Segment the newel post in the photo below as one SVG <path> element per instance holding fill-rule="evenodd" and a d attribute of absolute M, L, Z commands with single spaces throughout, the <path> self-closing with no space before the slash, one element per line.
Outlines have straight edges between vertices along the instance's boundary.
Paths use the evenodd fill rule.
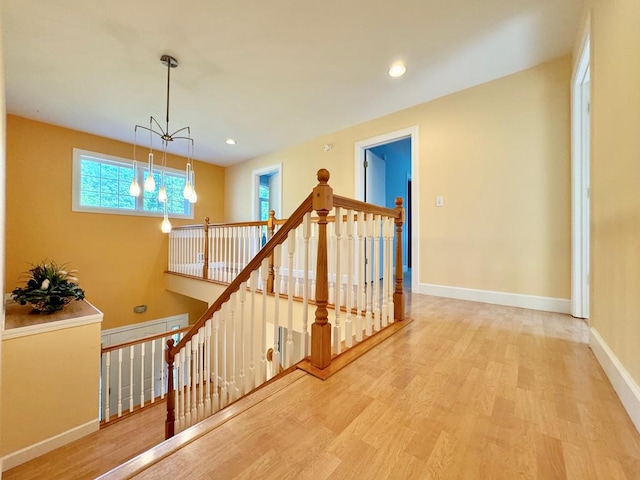
<path fill-rule="evenodd" d="M 311 327 L 311 363 L 316 367 L 322 369 L 328 366 L 331 362 L 331 326 L 328 322 L 328 313 L 327 309 L 328 297 L 327 228 L 327 217 L 333 206 L 333 190 L 327 183 L 330 177 L 329 172 L 325 169 L 320 169 L 317 174 L 318 184 L 314 189 L 312 195 L 312 207 L 316 212 L 319 218 L 318 223 L 318 242 L 316 274 L 316 305 L 315 320 Z"/>
<path fill-rule="evenodd" d="M 170 338 L 167 342 L 166 361 L 168 370 L 167 375 L 167 414 L 165 426 L 165 439 L 168 439 L 174 436 L 175 430 L 175 399 L 174 378 L 173 374 L 174 366 L 174 355 L 172 351 L 174 344 L 174 339 Z"/>
<path fill-rule="evenodd" d="M 274 257 L 272 252 L 269 257 L 269 267 L 267 281 L 267 293 L 274 293 Z M 267 226 L 268 236 L 267 240 L 271 239 L 275 232 L 275 211 L 270 209 L 269 213 L 269 217 L 267 221 Z"/>
<path fill-rule="evenodd" d="M 203 251 L 204 261 L 203 270 L 203 274 L 202 278 L 206 280 L 208 277 L 209 253 L 209 217 L 205 217 L 204 222 L 204 244 Z"/>
<path fill-rule="evenodd" d="M 395 275 L 395 290 L 393 295 L 394 309 L 394 318 L 396 321 L 405 319 L 405 307 L 403 287 L 403 270 L 402 247 L 402 229 L 405 219 L 405 211 L 403 207 L 403 199 L 400 197 L 396 197 L 395 203 L 396 205 L 395 209 L 397 213 L 395 218 L 396 234 L 396 255 L 395 264 L 396 268 Z"/>

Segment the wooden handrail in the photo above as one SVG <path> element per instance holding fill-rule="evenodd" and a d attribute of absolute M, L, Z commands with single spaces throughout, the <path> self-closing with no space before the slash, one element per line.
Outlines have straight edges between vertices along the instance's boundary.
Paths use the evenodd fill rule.
<path fill-rule="evenodd" d="M 259 268 L 263 260 L 267 258 L 276 246 L 282 243 L 287 239 L 289 231 L 300 225 L 305 214 L 311 211 L 312 203 L 312 195 L 310 194 L 299 206 L 287 220 L 283 226 L 269 239 L 265 245 L 238 275 L 234 279 L 216 300 L 198 320 L 191 327 L 191 329 L 172 349 L 169 354 L 174 355 L 180 350 L 217 310 L 221 308 L 222 304 L 230 298 L 231 294 L 238 290 L 241 284 L 249 280 L 251 272 Z"/>
<path fill-rule="evenodd" d="M 179 329 L 167 331 L 162 333 L 149 335 L 138 339 L 106 347 L 102 347 L 101 352 L 102 354 L 131 346 L 155 340 L 164 338 L 185 332 L 188 332 L 192 326 L 187 326 Z"/>
<path fill-rule="evenodd" d="M 391 209 L 384 207 L 367 203 L 357 200 L 337 195 L 333 195 L 333 207 L 341 207 L 365 213 L 378 214 L 382 216 L 397 218 L 399 214 L 397 209 Z"/>
<path fill-rule="evenodd" d="M 204 223 L 209 227 L 232 227 L 255 226 L 267 226 L 268 221 L 247 221 L 245 222 L 240 222 L 218 223 Z M 190 224 L 188 225 L 180 225 L 173 227 L 173 230 L 183 230 L 203 228 L 203 224 Z M 283 224 L 286 220 L 276 220 L 276 224 Z"/>

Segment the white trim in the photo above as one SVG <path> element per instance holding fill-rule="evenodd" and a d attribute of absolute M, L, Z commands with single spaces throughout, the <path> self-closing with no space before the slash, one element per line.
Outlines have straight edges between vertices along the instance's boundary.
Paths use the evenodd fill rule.
<path fill-rule="evenodd" d="M 589 333 L 589 345 L 613 387 L 638 432 L 640 432 L 640 388 L 607 344 L 598 333 L 595 328 L 591 327 Z"/>
<path fill-rule="evenodd" d="M 427 295 L 500 305 L 567 314 L 570 312 L 570 300 L 561 298 L 546 297 L 522 294 L 466 288 L 420 283 L 418 293 Z"/>
<path fill-rule="evenodd" d="M 363 188 L 363 180 L 360 167 L 363 162 L 366 149 L 381 145 L 405 138 L 411 137 L 411 163 L 412 197 L 411 201 L 412 207 L 411 217 L 412 223 L 412 251 L 410 252 L 412 269 L 412 279 L 411 292 L 419 292 L 420 253 L 419 246 L 420 233 L 419 214 L 420 199 L 419 198 L 419 159 L 418 155 L 419 135 L 419 127 L 416 125 L 410 127 L 359 141 L 355 143 L 354 169 L 355 184 L 354 193 L 354 199 L 362 200 L 364 195 Z"/>
<path fill-rule="evenodd" d="M 252 194 L 252 207 L 251 220 L 259 220 L 258 200 L 257 195 L 259 184 L 259 177 L 265 174 L 272 173 L 276 174 L 280 176 L 280 189 L 277 193 L 279 197 L 279 202 L 280 208 L 282 211 L 283 199 L 283 191 L 282 187 L 283 183 L 282 172 L 282 163 L 281 163 L 257 169 L 252 171 L 253 186 L 251 196 Z M 276 215 L 283 216 L 282 212 L 276 212 Z"/>
<path fill-rule="evenodd" d="M 590 169 L 589 162 L 590 150 L 589 125 L 583 121 L 590 122 L 589 107 L 589 94 L 588 90 L 590 70 L 590 21 L 588 16 L 581 35 L 581 40 L 576 62 L 573 69 L 571 87 L 571 111 L 572 173 L 571 177 L 572 199 L 572 226 L 571 287 L 571 314 L 576 317 L 589 318 L 589 256 L 590 230 L 589 205 Z"/>
<path fill-rule="evenodd" d="M 2 458 L 2 471 L 6 471 L 17 466 L 47 453 L 53 450 L 85 436 L 99 430 L 99 419 L 95 419 L 49 438 L 9 454 Z"/>
<path fill-rule="evenodd" d="M 87 325 L 95 323 L 101 323 L 103 319 L 103 313 L 96 308 L 86 300 L 83 300 L 96 311 L 94 313 L 77 317 L 32 325 L 23 327 L 11 328 L 2 332 L 2 339 L 3 341 L 21 337 L 40 334 L 48 332 L 60 330 Z"/>

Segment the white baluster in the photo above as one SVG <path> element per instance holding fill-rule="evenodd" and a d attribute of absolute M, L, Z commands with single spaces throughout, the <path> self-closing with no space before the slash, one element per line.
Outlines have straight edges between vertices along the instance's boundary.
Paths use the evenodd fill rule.
<path fill-rule="evenodd" d="M 279 336 L 279 311 L 280 277 L 281 253 L 281 245 L 276 245 L 273 252 L 274 262 L 274 318 L 273 316 L 274 324 L 274 333 L 273 354 L 272 359 L 273 373 L 274 377 L 278 372 L 280 363 Z"/>
<path fill-rule="evenodd" d="M 366 285 L 365 296 L 366 305 L 365 324 L 365 332 L 368 337 L 372 334 L 373 318 L 372 319 L 373 272 L 372 267 L 374 260 L 373 229 L 373 214 L 367 214 L 367 217 L 365 221 L 366 225 L 366 235 L 367 239 L 366 243 L 369 247 L 369 255 L 365 271 L 365 281 Z"/>
<path fill-rule="evenodd" d="M 383 252 L 383 258 L 382 269 L 383 273 L 382 296 L 381 323 L 382 329 L 388 325 L 388 308 L 387 304 L 388 298 L 388 282 L 389 278 L 388 273 L 388 263 L 389 259 L 388 254 L 388 245 L 389 241 L 388 232 L 388 217 L 384 216 L 382 219 Z"/>
<path fill-rule="evenodd" d="M 317 223 L 313 222 L 311 226 L 311 263 L 312 268 L 317 264 L 318 236 L 317 233 Z M 313 269 L 312 269 L 311 280 L 311 284 L 310 297 L 308 298 L 315 300 L 316 298 L 316 278 L 317 272 Z"/>
<path fill-rule="evenodd" d="M 348 348 L 352 347 L 353 343 L 352 323 L 353 293 L 353 269 L 355 268 L 353 256 L 353 245 L 354 211 L 350 209 L 347 212 L 347 222 L 346 226 L 347 236 L 347 245 L 348 249 L 347 254 L 347 274 L 346 297 L 346 309 L 345 332 L 345 346 Z"/>
<path fill-rule="evenodd" d="M 365 309 L 365 255 L 365 220 L 363 212 L 357 212 L 357 219 L 358 253 L 359 257 L 357 307 L 357 312 L 355 325 L 356 329 L 356 341 L 361 342 L 363 338 L 363 319 L 362 314 Z"/>
<path fill-rule="evenodd" d="M 184 412 L 185 420 L 185 428 L 192 425 L 191 418 L 191 364 L 192 344 L 192 340 L 189 340 L 185 345 L 184 351 L 185 359 L 184 367 L 185 379 L 185 414 Z"/>
<path fill-rule="evenodd" d="M 123 354 L 123 350 L 121 347 L 118 351 L 118 389 L 117 387 L 118 395 L 118 404 L 117 402 L 118 410 L 118 417 L 122 416 L 122 374 Z"/>
<path fill-rule="evenodd" d="M 372 300 L 373 308 L 373 327 L 375 331 L 379 331 L 381 327 L 380 308 L 380 245 L 381 223 L 381 215 L 375 215 L 373 222 L 373 232 L 374 245 L 372 258 L 374 270 L 373 277 L 373 296 Z"/>
<path fill-rule="evenodd" d="M 190 388 L 191 392 L 191 403 L 190 405 L 191 421 L 190 425 L 194 424 L 198 422 L 198 404 L 197 391 L 199 370 L 198 366 L 200 363 L 198 356 L 199 337 L 199 333 L 195 333 L 191 340 L 192 353 L 191 358 L 191 367 L 192 371 Z"/>
<path fill-rule="evenodd" d="M 290 367 L 293 363 L 294 352 L 293 351 L 293 307 L 294 285 L 293 277 L 295 249 L 296 245 L 296 230 L 292 229 L 288 235 L 288 268 L 289 272 L 288 279 L 288 328 L 286 349 L 285 366 Z"/>
<path fill-rule="evenodd" d="M 151 403 L 154 403 L 156 395 L 155 388 L 155 360 L 156 344 L 156 340 L 151 340 L 151 376 L 150 383 L 151 381 L 150 388 L 150 399 Z"/>
<path fill-rule="evenodd" d="M 204 399 L 206 368 L 204 364 L 205 362 L 205 352 L 204 348 L 205 342 L 205 328 L 204 326 L 199 329 L 198 336 L 198 357 L 197 365 L 199 385 L 198 405 L 197 409 L 199 421 L 203 419 L 205 415 L 205 403 Z"/>
<path fill-rule="evenodd" d="M 303 228 L 304 256 L 303 275 L 303 318 L 302 355 L 304 359 L 310 355 L 310 342 L 308 330 L 308 312 L 309 308 L 308 304 L 309 298 L 309 243 L 311 232 L 311 213 L 309 212 L 304 215 L 302 226 Z"/>
<path fill-rule="evenodd" d="M 240 342 L 241 350 L 240 367 L 238 381 L 237 397 L 244 396 L 246 389 L 245 369 L 246 351 L 245 324 L 245 308 L 247 284 L 244 281 L 240 286 L 239 292 L 240 308 Z"/>
<path fill-rule="evenodd" d="M 342 235 L 342 226 L 343 222 L 342 215 L 342 211 L 340 207 L 335 207 L 335 225 L 334 225 L 336 241 L 335 256 L 336 267 L 335 280 L 336 289 L 335 296 L 335 321 L 333 331 L 333 352 L 338 355 L 341 351 L 341 329 L 340 318 L 341 296 L 341 286 L 342 282 L 341 275 L 341 258 L 340 254 Z"/>
<path fill-rule="evenodd" d="M 236 350 L 237 340 L 237 334 L 235 313 L 237 304 L 237 291 L 236 293 L 231 294 L 229 302 L 230 306 L 229 310 L 230 312 L 231 334 L 231 367 L 229 379 L 229 396 L 231 401 L 235 401 L 237 398 L 237 390 L 235 378 L 236 370 L 237 348 Z"/>
<path fill-rule="evenodd" d="M 250 279 L 251 298 L 250 321 L 250 351 L 249 374 L 249 383 L 248 390 L 250 391 L 254 389 L 256 385 L 255 355 L 255 298 L 258 272 L 255 270 L 251 272 Z"/>
<path fill-rule="evenodd" d="M 329 222 L 327 225 L 327 271 L 328 293 L 328 304 L 335 304 L 335 286 L 334 269 L 333 271 L 334 263 L 334 241 L 335 236 L 334 231 L 335 222 Z"/>
<path fill-rule="evenodd" d="M 395 233 L 395 222 L 393 218 L 389 218 L 389 270 L 388 293 L 388 299 L 387 303 L 389 323 L 394 323 L 394 307 L 393 294 L 395 283 L 395 278 L 393 266 L 393 240 Z"/>
<path fill-rule="evenodd" d="M 205 380 L 205 417 L 212 414 L 211 406 L 211 389 L 210 385 L 211 379 L 211 346 L 212 324 L 212 320 L 210 319 L 205 322 L 204 356 L 205 371 L 203 376 Z"/>
<path fill-rule="evenodd" d="M 228 361 L 227 352 L 227 345 L 228 337 L 227 330 L 228 308 L 229 306 L 227 301 L 222 306 L 222 314 L 221 318 L 222 326 L 222 352 L 221 359 L 222 363 L 221 370 L 222 377 L 221 378 L 221 407 L 226 407 L 228 404 L 228 392 L 227 359 Z"/>
<path fill-rule="evenodd" d="M 167 390 L 167 386 L 165 384 L 165 368 L 168 368 L 166 361 L 166 342 L 167 338 L 160 339 L 161 345 L 161 359 L 160 364 L 163 366 L 160 370 L 160 383 L 161 399 L 164 399 Z"/>
<path fill-rule="evenodd" d="M 145 358 L 145 343 L 140 343 L 141 351 L 140 374 L 140 408 L 144 407 L 144 394 L 145 380 L 144 376 Z"/>
<path fill-rule="evenodd" d="M 219 392 L 219 338 L 220 312 L 218 311 L 214 313 L 214 346 L 213 350 L 214 366 L 214 371 L 213 376 L 214 382 L 213 405 L 213 412 L 218 411 L 221 407 Z"/>
<path fill-rule="evenodd" d="M 179 366 L 180 364 L 179 375 L 179 422 L 181 430 L 185 428 L 186 417 L 187 413 L 185 407 L 185 395 L 189 390 L 184 388 L 188 382 L 186 377 L 188 374 L 188 369 L 186 365 L 186 353 L 189 349 L 189 345 L 188 343 L 179 351 Z"/>
<path fill-rule="evenodd" d="M 261 358 L 260 384 L 265 382 L 267 378 L 266 343 L 267 315 L 267 298 L 266 279 L 268 275 L 269 266 L 269 262 L 267 258 L 262 261 L 261 273 L 263 281 L 262 296 L 262 341 L 260 346 Z"/>
<path fill-rule="evenodd" d="M 110 377 L 111 355 L 111 350 L 105 354 L 105 378 L 103 382 L 104 400 L 104 418 L 105 422 L 108 422 L 110 418 Z"/>
<path fill-rule="evenodd" d="M 134 378 L 134 347 L 132 344 L 129 348 L 130 355 L 129 374 L 129 412 L 133 411 L 133 398 Z"/>

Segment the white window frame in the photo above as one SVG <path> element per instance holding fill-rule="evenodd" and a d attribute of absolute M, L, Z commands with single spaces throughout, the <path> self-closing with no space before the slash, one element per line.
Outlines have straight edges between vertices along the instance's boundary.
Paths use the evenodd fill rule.
<path fill-rule="evenodd" d="M 82 157 L 89 157 L 99 162 L 112 163 L 133 168 L 133 161 L 128 159 L 76 148 L 73 148 L 73 155 L 72 178 L 72 211 L 77 212 L 107 214 L 125 215 L 159 217 L 163 217 L 163 212 L 153 212 L 143 210 L 143 197 L 142 193 L 136 200 L 136 209 L 132 210 L 101 207 L 94 207 L 84 206 L 80 204 L 81 175 L 81 161 Z M 169 218 L 175 218 L 194 219 L 194 210 L 193 205 L 185 199 L 185 202 L 188 213 L 184 215 L 168 213 Z M 137 163 L 138 177 L 137 179 L 142 191 L 143 187 L 142 177 L 147 168 L 147 163 L 138 161 Z M 154 165 L 154 171 L 158 171 L 163 170 L 169 173 L 180 176 L 186 176 L 184 171 L 167 167 L 159 167 Z"/>

